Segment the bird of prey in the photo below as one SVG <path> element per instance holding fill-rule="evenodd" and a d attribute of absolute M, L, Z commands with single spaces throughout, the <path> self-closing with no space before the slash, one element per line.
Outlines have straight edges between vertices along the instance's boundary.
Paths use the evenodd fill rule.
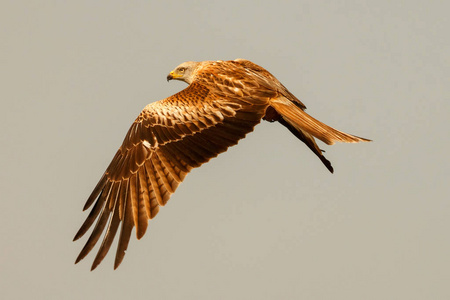
<path fill-rule="evenodd" d="M 83 236 L 97 219 L 93 230 L 84 247 L 76 260 L 76 264 L 91 251 L 106 228 L 106 233 L 90 270 L 94 270 L 106 255 L 120 226 L 120 233 L 115 260 L 114 269 L 118 267 L 123 260 L 129 241 L 132 229 L 136 226 L 136 235 L 138 240 L 145 234 L 149 220 L 155 217 L 161 207 L 165 205 L 178 186 L 192 169 L 200 166 L 237 143 L 249 133 L 262 119 L 271 122 L 279 122 L 310 148 L 330 172 L 334 172 L 331 164 L 323 155 L 314 138 L 318 139 L 329 145 L 338 142 L 356 143 L 370 140 L 345 133 L 330 127 L 312 117 L 305 112 L 306 106 L 297 98 L 267 70 L 248 60 L 238 59 L 229 61 L 184 62 L 167 75 L 167 80 L 181 80 L 188 84 L 187 88 L 169 97 L 146 106 L 131 126 L 123 142 L 84 206 L 84 211 L 94 204 L 87 218 L 75 236 L 74 241 Z"/>

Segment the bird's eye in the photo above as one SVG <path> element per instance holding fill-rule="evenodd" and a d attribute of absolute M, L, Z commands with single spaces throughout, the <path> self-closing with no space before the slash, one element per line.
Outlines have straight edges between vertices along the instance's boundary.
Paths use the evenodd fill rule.
<path fill-rule="evenodd" d="M 182 67 L 180 69 L 179 67 L 179 72 L 184 72 L 186 68 Z"/>

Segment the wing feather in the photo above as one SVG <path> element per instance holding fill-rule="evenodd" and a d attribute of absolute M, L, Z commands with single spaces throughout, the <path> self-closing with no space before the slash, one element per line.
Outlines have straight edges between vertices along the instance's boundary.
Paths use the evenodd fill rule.
<path fill-rule="evenodd" d="M 76 235 L 74 239 L 75 240 L 83 236 L 84 234 L 89 228 L 93 223 L 99 214 L 103 209 L 105 207 L 105 203 L 108 196 L 110 192 L 110 190 L 112 183 L 108 182 L 105 187 L 103 191 L 100 192 L 99 198 L 88 217 L 85 221 Z"/>
<path fill-rule="evenodd" d="M 168 171 L 171 177 L 178 183 L 179 183 L 182 181 L 179 175 L 179 174 L 180 173 L 175 170 L 175 166 L 172 166 L 173 159 L 172 161 L 170 161 L 166 158 L 166 154 L 164 154 L 160 151 L 157 151 L 156 153 L 164 166 Z M 173 189 L 174 192 L 175 190 L 175 188 L 171 188 Z"/>
<path fill-rule="evenodd" d="M 75 241 L 82 237 L 88 230 L 94 222 L 101 211 L 103 207 L 103 203 L 99 200 L 95 202 L 94 206 L 91 210 L 88 216 L 76 234 L 73 240 L 74 241 Z M 103 192 L 100 193 L 100 198 L 102 197 L 101 196 Z"/>
<path fill-rule="evenodd" d="M 183 157 L 179 157 L 177 154 L 176 149 L 173 149 L 173 147 L 168 147 L 172 144 L 168 144 L 160 148 L 162 149 L 157 152 L 161 152 L 164 151 L 164 155 L 179 169 L 183 172 L 188 173 L 191 169 L 191 167 L 188 167 L 186 163 L 183 164 L 182 161 Z"/>
<path fill-rule="evenodd" d="M 140 225 L 139 230 L 136 231 L 136 233 L 137 239 L 141 239 L 144 235 L 147 229 L 148 225 L 148 220 L 149 218 L 147 213 L 145 201 L 148 201 L 148 197 L 145 197 L 144 193 L 145 193 L 147 188 L 144 184 L 144 190 L 141 190 L 141 185 L 142 187 L 140 176 L 141 171 L 136 174 L 137 178 L 137 190 L 138 196 L 137 194 L 138 202 L 138 221 Z M 143 179 L 146 180 L 146 178 Z"/>
<path fill-rule="evenodd" d="M 150 204 L 149 202 L 150 212 L 150 219 L 154 218 L 158 212 L 159 210 L 159 205 L 156 196 L 156 192 L 152 187 L 149 175 L 147 172 L 147 168 L 145 166 L 143 169 L 146 175 L 147 181 L 147 185 L 149 192 L 149 196 Z"/>
<path fill-rule="evenodd" d="M 133 174 L 130 178 L 130 197 L 132 209 L 133 220 L 136 227 L 136 232 L 138 232 L 142 229 L 140 229 L 139 215 L 139 211 L 138 202 L 139 200 L 137 192 L 137 174 Z"/>
<path fill-rule="evenodd" d="M 109 211 L 104 202 L 103 204 L 102 211 L 98 220 L 94 228 L 92 233 L 89 238 L 76 260 L 76 263 L 80 261 L 82 259 L 90 252 L 97 242 L 100 237 L 107 222 L 109 217 Z"/>
<path fill-rule="evenodd" d="M 167 150 L 166 149 L 173 155 L 180 158 L 180 161 L 184 162 L 186 165 L 192 168 L 198 167 L 202 164 L 195 159 L 195 154 L 193 154 L 191 149 L 189 149 L 185 148 L 182 144 L 176 143 L 171 143 L 166 145 L 165 144 L 164 150 Z"/>
<path fill-rule="evenodd" d="M 147 176 L 145 172 L 145 168 L 140 168 L 138 172 L 139 176 L 139 183 L 140 191 L 139 195 L 140 199 L 139 198 L 140 202 L 144 204 L 144 208 L 148 219 L 151 219 L 152 214 L 151 213 L 150 203 L 150 199 L 148 187 L 148 181 Z"/>
<path fill-rule="evenodd" d="M 155 172 L 153 168 L 153 165 L 150 159 L 145 164 L 146 171 L 150 182 L 151 188 L 154 193 L 155 198 L 159 205 L 163 205 L 162 194 L 159 186 L 157 180 Z"/>
<path fill-rule="evenodd" d="M 276 90 L 282 95 L 287 98 L 300 108 L 304 110 L 306 107 L 299 99 L 290 92 L 288 90 L 285 86 L 278 81 L 278 79 L 265 69 L 258 65 L 248 60 L 242 59 L 235 59 L 234 62 L 241 65 L 254 75 L 259 77 L 263 80 L 270 83 L 270 85 L 275 86 Z"/>
<path fill-rule="evenodd" d="M 160 161 L 158 156 L 156 155 L 155 154 L 152 158 L 152 163 L 156 170 L 158 175 L 161 179 L 164 185 L 164 186 L 169 193 L 174 193 L 174 191 L 165 171 L 165 168 L 161 165 L 161 161 Z"/>
<path fill-rule="evenodd" d="M 240 90 L 226 86 L 238 86 L 232 81 L 218 83 L 223 89 L 218 89 L 200 80 L 191 84 L 184 90 L 170 97 L 147 105 L 128 131 L 124 141 L 86 203 L 85 208 L 95 203 L 89 215 L 74 238 L 78 239 L 85 233 L 98 217 L 97 223 L 76 261 L 77 263 L 90 252 L 99 239 L 107 224 L 106 232 L 99 250 L 93 262 L 92 269 L 96 268 L 106 255 L 122 222 L 114 266 L 116 269 L 123 259 L 128 245 L 132 229 L 136 226 L 136 235 L 139 240 L 145 233 L 148 225 L 148 220 L 155 217 L 160 207 L 165 205 L 178 186 L 192 169 L 201 165 L 236 144 L 260 122 L 269 104 L 269 98 L 250 98 L 245 84 L 239 84 Z"/>
<path fill-rule="evenodd" d="M 133 226 L 133 221 L 131 209 L 131 204 L 130 193 L 127 193 L 127 198 L 125 202 L 124 213 L 121 230 L 119 238 L 118 246 L 115 259 L 114 268 L 115 270 L 119 266 L 123 259 L 124 258 L 126 249 L 127 249 Z M 127 185 L 130 184 L 128 180 Z"/>
<path fill-rule="evenodd" d="M 120 186 L 120 182 L 113 182 L 113 184 L 110 197 L 109 198 L 109 210 L 111 211 L 113 210 L 116 203 L 118 193 Z"/>
<path fill-rule="evenodd" d="M 83 206 L 83 211 L 89 208 L 96 199 L 103 189 L 107 182 L 107 179 L 106 174 L 103 174 L 102 178 L 101 178 L 86 202 L 84 208 Z"/>
<path fill-rule="evenodd" d="M 111 246 L 115 236 L 120 223 L 119 212 L 117 208 L 119 201 L 116 193 L 114 201 L 114 207 L 112 217 L 108 226 L 108 228 L 99 250 L 97 254 L 91 267 L 91 270 L 94 270 L 100 263 L 104 258 L 108 252 Z M 120 183 L 119 186 L 120 189 Z"/>

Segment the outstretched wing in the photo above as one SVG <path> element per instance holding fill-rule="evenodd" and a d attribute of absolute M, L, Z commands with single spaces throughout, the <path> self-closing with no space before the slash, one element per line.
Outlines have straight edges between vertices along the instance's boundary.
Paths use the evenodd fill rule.
<path fill-rule="evenodd" d="M 206 86 L 194 82 L 184 90 L 166 99 L 147 105 L 130 128 L 121 146 L 84 206 L 84 210 L 95 204 L 74 239 L 76 240 L 83 236 L 95 221 L 97 221 L 89 238 L 77 259 L 76 263 L 85 257 L 93 248 L 106 228 L 102 243 L 92 266 L 92 271 L 103 260 L 110 248 L 120 224 L 120 234 L 114 268 L 118 267 L 124 257 L 133 227 L 136 227 L 136 235 L 139 240 L 145 233 L 149 222 L 158 212 L 160 206 L 164 206 L 189 171 L 223 152 L 243 138 L 260 122 L 268 105 L 268 97 L 263 97 L 257 102 L 254 97 L 247 96 L 230 83 L 218 82 L 214 92 Z"/>

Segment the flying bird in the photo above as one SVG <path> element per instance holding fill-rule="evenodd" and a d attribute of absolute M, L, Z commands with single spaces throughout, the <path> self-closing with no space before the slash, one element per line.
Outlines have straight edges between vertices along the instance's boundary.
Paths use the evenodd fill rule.
<path fill-rule="evenodd" d="M 269 72 L 253 62 L 243 59 L 229 61 L 184 62 L 167 75 L 167 80 L 179 80 L 188 83 L 187 88 L 167 98 L 147 105 L 134 122 L 126 135 L 122 144 L 85 204 L 84 211 L 94 204 L 87 218 L 75 236 L 74 241 L 83 236 L 93 224 L 97 220 L 92 232 L 75 263 L 84 258 L 93 248 L 106 228 L 106 233 L 92 265 L 91 270 L 95 269 L 105 257 L 120 226 L 120 234 L 115 258 L 114 269 L 118 268 L 124 257 L 133 227 L 136 227 L 136 235 L 138 240 L 145 234 L 149 220 L 156 216 L 160 208 L 165 205 L 178 186 L 192 169 L 200 166 L 237 143 L 249 133 L 262 119 L 271 122 L 279 122 L 309 147 L 332 174 L 333 168 L 316 143 L 315 137 L 329 145 L 339 142 L 354 143 L 370 140 L 345 133 L 330 127 L 312 117 L 305 112 L 306 106 Z"/>

